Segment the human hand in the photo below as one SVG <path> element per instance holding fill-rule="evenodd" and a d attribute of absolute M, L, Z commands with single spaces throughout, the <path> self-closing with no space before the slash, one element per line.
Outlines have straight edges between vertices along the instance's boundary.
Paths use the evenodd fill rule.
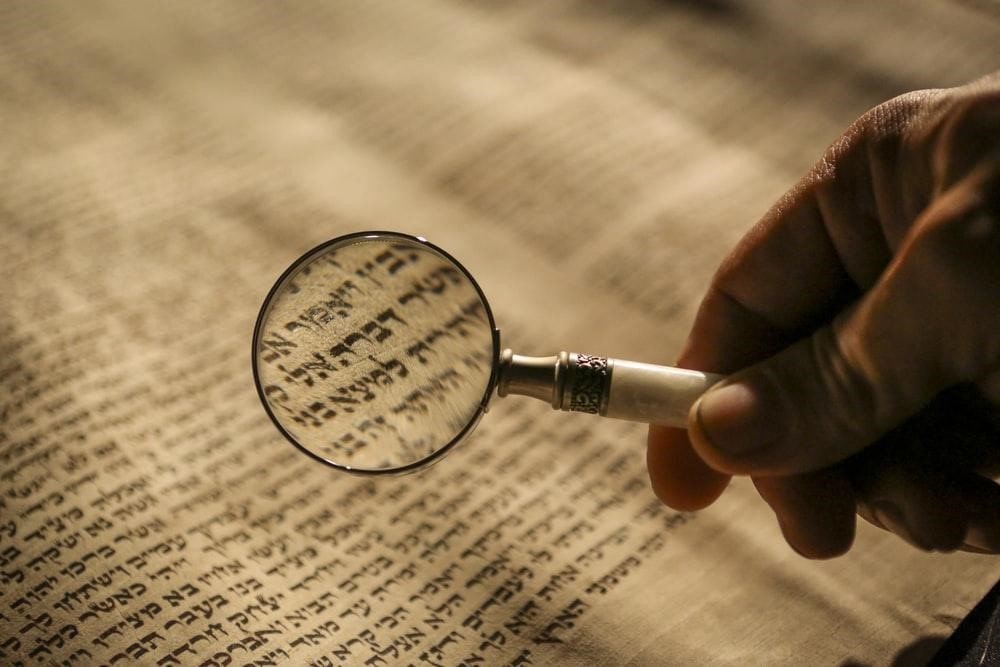
<path fill-rule="evenodd" d="M 830 147 L 817 165 L 764 216 L 719 268 L 704 300 L 678 365 L 732 375 L 703 396 L 690 412 L 688 431 L 651 426 L 646 459 L 654 491 L 669 506 L 685 510 L 705 508 L 721 494 L 733 474 L 750 475 L 760 495 L 773 508 L 786 541 L 803 556 L 823 559 L 847 552 L 854 538 L 855 512 L 921 548 L 1000 553 L 1000 486 L 988 477 L 1000 470 L 1000 77 L 1000 73 L 959 88 L 911 93 L 883 103 L 860 118 Z"/>

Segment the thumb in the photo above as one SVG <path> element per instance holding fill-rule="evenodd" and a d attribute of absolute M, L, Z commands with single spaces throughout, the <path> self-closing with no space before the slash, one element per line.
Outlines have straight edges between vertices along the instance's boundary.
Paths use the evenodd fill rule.
<path fill-rule="evenodd" d="M 941 390 L 960 381 L 979 379 L 998 363 L 995 321 L 984 313 L 995 312 L 997 225 L 993 219 L 984 248 L 982 209 L 956 192 L 935 202 L 915 224 L 878 282 L 856 304 L 836 317 L 833 322 L 764 361 L 735 374 L 706 393 L 691 410 L 688 430 L 695 451 L 712 467 L 729 474 L 784 475 L 824 468 L 861 450 L 925 406 Z"/>
<path fill-rule="evenodd" d="M 917 411 L 922 404 L 916 396 L 900 396 L 879 379 L 884 371 L 865 367 L 850 360 L 839 340 L 836 327 L 827 326 L 765 361 L 734 374 L 708 391 L 693 407 L 689 419 L 689 436 L 696 453 L 713 468 L 729 474 L 784 475 L 820 469 L 845 458 L 868 445 L 908 414 Z"/>

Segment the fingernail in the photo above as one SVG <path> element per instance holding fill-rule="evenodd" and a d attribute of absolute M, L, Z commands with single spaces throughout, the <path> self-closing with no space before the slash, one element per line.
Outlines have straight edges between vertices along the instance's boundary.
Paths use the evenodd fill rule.
<path fill-rule="evenodd" d="M 772 406 L 768 405 L 760 390 L 741 381 L 724 384 L 708 391 L 698 400 L 695 410 L 697 425 L 710 444 L 723 453 L 738 455 L 745 455 L 765 448 L 778 437 L 775 415 Z"/>
<path fill-rule="evenodd" d="M 907 524 L 901 510 L 895 505 L 887 501 L 877 501 L 872 504 L 872 513 L 879 523 L 886 529 L 894 533 L 914 547 L 927 551 L 931 550 L 930 546 L 918 541 L 913 532 Z"/>

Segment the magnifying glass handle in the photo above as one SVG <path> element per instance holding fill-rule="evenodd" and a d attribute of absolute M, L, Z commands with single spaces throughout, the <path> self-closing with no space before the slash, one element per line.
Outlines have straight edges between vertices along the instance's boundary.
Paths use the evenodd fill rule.
<path fill-rule="evenodd" d="M 499 397 L 511 394 L 528 396 L 549 402 L 554 409 L 589 413 L 631 421 L 686 428 L 688 412 L 697 399 L 712 385 L 723 379 L 723 375 L 569 352 L 547 357 L 532 357 L 517 355 L 507 348 L 501 356 L 497 389 Z"/>

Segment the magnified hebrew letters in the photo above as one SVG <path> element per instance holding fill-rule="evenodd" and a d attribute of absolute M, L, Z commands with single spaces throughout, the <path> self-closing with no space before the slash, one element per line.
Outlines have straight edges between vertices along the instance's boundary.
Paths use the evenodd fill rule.
<path fill-rule="evenodd" d="M 301 448 L 338 466 L 361 472 L 390 471 L 418 466 L 465 434 L 478 417 L 485 402 L 496 352 L 491 317 L 478 289 L 461 267 L 420 241 L 397 235 L 354 237 L 320 246 L 297 262 L 276 285 L 264 307 L 255 336 L 254 350 L 259 392 L 276 424 Z"/>

